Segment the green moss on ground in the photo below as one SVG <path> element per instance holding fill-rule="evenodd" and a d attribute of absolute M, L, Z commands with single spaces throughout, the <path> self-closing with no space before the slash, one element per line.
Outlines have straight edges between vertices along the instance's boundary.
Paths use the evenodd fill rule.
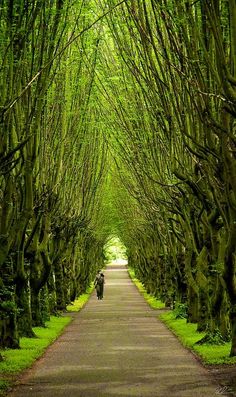
<path fill-rule="evenodd" d="M 204 363 L 209 365 L 226 364 L 236 364 L 236 357 L 229 357 L 230 350 L 231 346 L 230 342 L 223 345 L 207 345 L 209 344 L 198 345 L 194 344 L 205 336 L 205 333 L 201 333 L 197 332 L 197 324 L 186 323 L 186 319 L 175 319 L 173 312 L 168 312 L 160 315 L 160 319 L 167 325 L 180 340 L 183 345 L 191 349 Z"/>
<path fill-rule="evenodd" d="M 144 297 L 148 304 L 154 309 L 161 309 L 165 308 L 165 304 L 156 298 L 152 295 L 148 293 L 142 283 L 136 278 L 135 273 L 133 269 L 129 268 L 128 271 L 130 277 L 141 293 Z"/>

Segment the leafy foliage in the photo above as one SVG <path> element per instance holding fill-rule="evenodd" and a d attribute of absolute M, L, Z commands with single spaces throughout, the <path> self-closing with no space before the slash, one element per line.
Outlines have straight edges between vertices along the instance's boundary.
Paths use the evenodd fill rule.
<path fill-rule="evenodd" d="M 225 344 L 225 341 L 220 332 L 219 329 L 216 329 L 212 332 L 206 333 L 206 334 L 202 339 L 195 343 L 199 345 L 205 344 L 210 345 L 221 345 Z"/>
<path fill-rule="evenodd" d="M 177 303 L 173 311 L 173 314 L 176 319 L 180 318 L 181 319 L 187 318 L 187 305 L 185 304 Z"/>

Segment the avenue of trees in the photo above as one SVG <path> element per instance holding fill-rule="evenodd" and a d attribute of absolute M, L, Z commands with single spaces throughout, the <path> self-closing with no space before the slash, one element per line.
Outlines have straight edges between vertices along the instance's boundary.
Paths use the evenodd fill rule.
<path fill-rule="evenodd" d="M 217 333 L 222 341 L 232 340 L 231 356 L 236 355 L 236 67 L 236 5 L 234 0 L 147 0 L 99 0 L 89 1 L 53 0 L 49 1 L 3 0 L 0 10 L 0 172 L 0 345 L 18 348 L 20 335 L 33 336 L 33 325 L 43 325 L 49 314 L 65 308 L 67 304 L 86 289 L 104 260 L 104 246 L 112 235 L 117 235 L 126 247 L 129 264 L 150 292 L 173 308 L 180 303 L 186 307 L 187 321 L 197 323 L 199 331 L 206 331 L 206 339 Z"/>
<path fill-rule="evenodd" d="M 1 89 L 0 122 L 1 178 L 0 255 L 0 336 L 1 346 L 18 347 L 20 335 L 33 336 L 32 326 L 43 325 L 50 313 L 65 309 L 67 304 L 86 289 L 103 258 L 102 250 L 104 242 L 94 231 L 95 226 L 100 229 L 99 204 L 101 200 L 101 188 L 106 167 L 107 146 L 93 120 L 96 116 L 91 105 L 94 100 L 92 91 L 96 61 L 98 39 L 95 31 L 83 36 L 73 45 L 67 46 L 70 41 L 91 23 L 91 14 L 84 2 L 58 1 L 35 1 L 4 1 L 1 7 L 0 44 L 0 68 Z"/>

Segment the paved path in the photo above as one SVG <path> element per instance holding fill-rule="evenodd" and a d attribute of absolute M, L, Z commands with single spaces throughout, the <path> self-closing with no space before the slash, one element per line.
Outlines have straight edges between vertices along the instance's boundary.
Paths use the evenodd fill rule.
<path fill-rule="evenodd" d="M 220 392 L 207 370 L 201 366 L 190 352 L 184 349 L 172 334 L 157 318 L 156 312 L 149 307 L 129 278 L 125 267 L 112 265 L 105 272 L 106 280 L 104 300 L 98 301 L 94 293 L 80 313 L 76 314 L 74 320 L 66 329 L 64 333 L 47 351 L 43 358 L 39 360 L 27 374 L 23 376 L 22 383 L 18 388 L 8 396 L 15 397 L 150 397 L 177 397 L 216 396 Z"/>

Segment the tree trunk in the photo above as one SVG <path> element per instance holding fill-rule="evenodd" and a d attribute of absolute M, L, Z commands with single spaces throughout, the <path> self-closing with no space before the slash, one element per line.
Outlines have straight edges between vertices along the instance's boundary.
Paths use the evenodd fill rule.
<path fill-rule="evenodd" d="M 230 357 L 236 356 L 236 306 L 235 304 L 231 310 L 230 321 L 231 319 L 231 330 L 232 334 L 231 345 Z"/>
<path fill-rule="evenodd" d="M 55 275 L 53 271 L 50 272 L 49 278 L 47 282 L 48 293 L 49 309 L 50 314 L 56 314 L 57 312 L 57 301 L 55 281 Z"/>
<path fill-rule="evenodd" d="M 187 322 L 196 323 L 199 321 L 199 300 L 197 295 L 189 285 L 188 294 L 188 315 Z"/>
<path fill-rule="evenodd" d="M 45 285 L 40 291 L 40 301 L 41 313 L 43 321 L 43 322 L 50 321 L 50 312 L 49 299 L 49 295 L 47 285 Z"/>
<path fill-rule="evenodd" d="M 32 318 L 33 326 L 37 327 L 45 327 L 45 323 L 43 320 L 41 308 L 40 299 L 40 291 L 34 290 L 32 288 L 31 297 L 31 302 Z"/>
<path fill-rule="evenodd" d="M 17 317 L 18 323 L 19 335 L 31 338 L 31 337 L 35 337 L 35 333 L 33 332 L 32 325 L 32 317 L 30 301 L 31 299 L 30 294 L 29 281 L 25 279 L 25 282 L 24 282 L 17 281 L 16 286 L 16 292 L 17 306 L 19 310 L 19 314 Z"/>
<path fill-rule="evenodd" d="M 0 346 L 10 348 L 19 348 L 19 337 L 17 325 L 16 311 L 15 292 L 13 286 L 13 276 L 12 261 L 6 261 L 0 268 L 1 273 L 0 274 Z"/>
<path fill-rule="evenodd" d="M 55 263 L 54 272 L 55 270 L 55 282 L 56 288 L 57 306 L 57 310 L 66 310 L 66 300 L 64 288 L 65 288 L 64 283 L 64 279 L 63 268 L 61 262 L 57 262 L 59 263 Z"/>
<path fill-rule="evenodd" d="M 19 344 L 19 337 L 17 328 L 16 315 L 16 314 L 12 312 L 9 315 L 4 318 L 0 318 L 0 347 L 5 348 L 17 349 L 20 347 Z"/>
<path fill-rule="evenodd" d="M 209 312 L 207 307 L 208 301 L 207 303 L 207 298 L 206 294 L 202 291 L 200 291 L 199 301 L 198 308 L 199 306 L 198 321 L 197 331 L 199 332 L 203 332 L 207 330 L 209 326 L 209 320 L 210 322 L 209 316 Z"/>

